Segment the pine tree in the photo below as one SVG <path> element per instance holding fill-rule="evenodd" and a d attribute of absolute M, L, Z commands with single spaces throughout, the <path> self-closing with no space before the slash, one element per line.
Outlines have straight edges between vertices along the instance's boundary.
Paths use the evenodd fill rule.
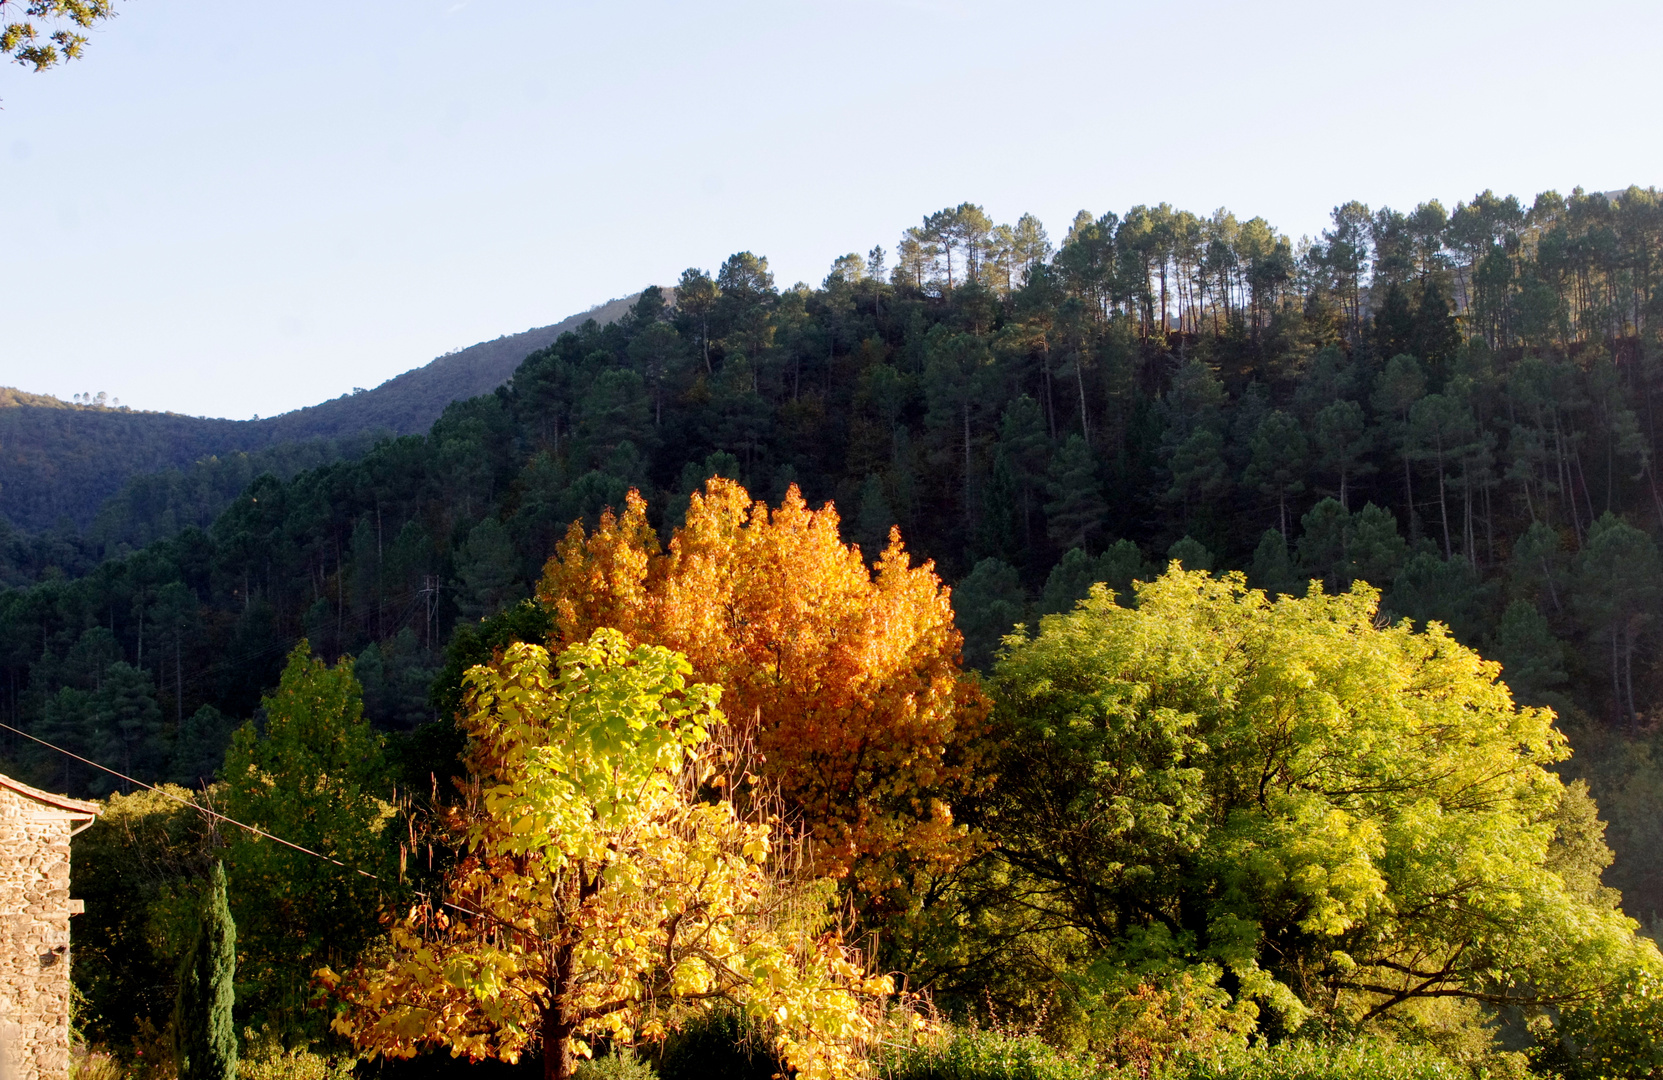
<path fill-rule="evenodd" d="M 1256 548 L 1248 573 L 1250 584 L 1273 594 L 1295 594 L 1302 584 L 1291 560 L 1286 540 L 1278 529 L 1267 529 Z"/>
<path fill-rule="evenodd" d="M 1277 499 L 1280 527 L 1285 537 L 1288 530 L 1287 498 L 1304 490 L 1303 476 L 1306 464 L 1307 442 L 1297 419 L 1284 411 L 1276 410 L 1266 415 L 1249 442 L 1252 457 L 1244 477 L 1244 482 Z"/>
<path fill-rule="evenodd" d="M 867 561 L 875 561 L 887 546 L 890 529 L 896 524 L 895 516 L 885 496 L 881 479 L 875 474 L 869 474 L 861 490 L 858 514 L 856 520 L 855 537 Z"/>
<path fill-rule="evenodd" d="M 1544 696 L 1566 681 L 1563 645 L 1553 633 L 1548 621 L 1532 602 L 1523 599 L 1513 601 L 1503 614 L 1496 633 L 1495 656 L 1503 665 L 1503 677 L 1518 700 L 1526 704 L 1553 703 Z"/>
<path fill-rule="evenodd" d="M 1020 494 L 1010 461 L 1002 447 L 996 451 L 990 476 L 981 493 L 981 510 L 975 533 L 975 549 L 978 555 L 1010 561 L 1019 561 L 1026 548 L 1022 541 Z M 862 501 L 862 515 L 865 511 L 865 494 L 863 490 Z"/>
<path fill-rule="evenodd" d="M 174 1056 L 179 1080 L 236 1080 L 238 1052 L 233 1016 L 236 951 L 236 929 L 229 910 L 226 877 L 222 863 L 215 863 L 194 937 L 181 965 L 173 1022 Z"/>
<path fill-rule="evenodd" d="M 966 666 L 985 671 L 989 670 L 1002 640 L 1024 617 L 1025 597 L 1016 568 L 996 558 L 986 558 L 977 563 L 970 574 L 963 579 L 954 590 L 955 622 L 964 637 L 963 653 Z"/>
<path fill-rule="evenodd" d="M 1170 546 L 1167 552 L 1167 562 L 1177 561 L 1185 571 L 1212 571 L 1215 561 L 1213 553 L 1202 543 L 1189 536 L 1185 535 Z"/>
<path fill-rule="evenodd" d="M 1088 538 L 1098 531 L 1107 515 L 1107 509 L 1090 451 L 1082 437 L 1076 433 L 1054 455 L 1049 469 L 1048 486 L 1051 499 L 1045 506 L 1050 537 L 1060 547 L 1084 547 Z"/>
<path fill-rule="evenodd" d="M 488 517 L 470 530 L 457 555 L 458 607 L 465 617 L 476 618 L 486 617 L 504 609 L 524 596 L 519 560 L 508 530 L 494 517 Z"/>

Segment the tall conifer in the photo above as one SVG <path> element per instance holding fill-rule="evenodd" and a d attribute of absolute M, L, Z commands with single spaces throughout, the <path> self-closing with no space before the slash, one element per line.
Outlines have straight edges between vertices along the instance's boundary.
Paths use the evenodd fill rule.
<path fill-rule="evenodd" d="M 236 1080 L 238 1051 L 233 1018 L 236 928 L 229 910 L 226 877 L 222 864 L 215 863 L 196 932 L 179 971 L 179 987 L 175 1005 L 173 1032 L 175 1060 L 179 1080 Z"/>

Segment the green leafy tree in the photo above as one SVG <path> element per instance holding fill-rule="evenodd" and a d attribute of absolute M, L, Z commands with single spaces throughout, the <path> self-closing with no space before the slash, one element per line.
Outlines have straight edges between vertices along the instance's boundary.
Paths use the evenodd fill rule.
<path fill-rule="evenodd" d="M 186 949 L 198 930 L 202 896 L 201 884 L 210 877 L 217 843 L 210 820 L 193 804 L 190 790 L 164 784 L 160 789 L 111 794 L 98 821 L 74 837 L 70 892 L 85 902 L 85 913 L 75 918 L 73 980 L 79 998 L 75 1022 L 89 1042 L 117 1048 L 131 1046 L 147 1032 L 165 1031 L 175 1003 L 176 978 Z"/>
<path fill-rule="evenodd" d="M 394 635 L 366 647 L 355 660 L 354 674 L 362 686 L 365 716 L 381 730 L 411 731 L 433 718 L 434 714 L 429 702 L 429 690 L 438 667 L 420 646 L 414 629 L 406 625 Z"/>
<path fill-rule="evenodd" d="M 202 705 L 190 715 L 174 734 L 172 759 L 170 770 L 173 781 L 191 789 L 211 783 L 220 769 L 233 731 L 237 724 L 212 705 Z"/>
<path fill-rule="evenodd" d="M 1301 518 L 1302 531 L 1297 547 L 1301 572 L 1307 578 L 1320 578 L 1329 591 L 1343 591 L 1351 585 L 1349 546 L 1351 527 L 1351 516 L 1339 502 L 1331 498 L 1324 498 Z"/>
<path fill-rule="evenodd" d="M 233 1012 L 236 963 L 236 928 L 229 909 L 226 875 L 222 864 L 216 862 L 209 878 L 192 941 L 179 970 L 179 982 L 173 1019 L 174 1062 L 179 1080 L 237 1080 L 238 1044 Z"/>
<path fill-rule="evenodd" d="M 1561 538 L 1558 533 L 1544 522 L 1534 521 L 1515 541 L 1506 569 L 1507 592 L 1514 598 L 1528 601 L 1534 606 L 1549 605 L 1554 612 L 1562 610 L 1561 592 L 1567 569 Z"/>
<path fill-rule="evenodd" d="M 1007 560 L 1020 560 L 1028 545 L 1024 544 L 1021 497 L 1015 471 L 1002 446 L 996 448 L 992 467 L 980 495 L 980 511 L 977 522 L 974 548 L 979 553 Z"/>
<path fill-rule="evenodd" d="M 863 552 L 869 552 L 874 557 L 884 549 L 887 544 L 890 531 L 897 523 L 884 492 L 881 478 L 871 473 L 862 486 L 854 532 Z"/>
<path fill-rule="evenodd" d="M 675 294 L 677 322 L 681 325 L 684 333 L 690 333 L 697 345 L 707 375 L 712 373 L 710 318 L 719 295 L 716 284 L 706 272 L 690 267 L 680 277 Z"/>
<path fill-rule="evenodd" d="M 121 661 L 107 665 L 93 682 L 95 690 L 64 686 L 45 701 L 38 729 L 40 737 L 73 752 L 139 778 L 164 776 L 171 756 L 171 737 L 148 672 Z M 36 756 L 43 781 L 57 783 L 69 790 L 98 795 L 109 794 L 121 781 L 68 758 L 53 754 L 51 758 Z"/>
<path fill-rule="evenodd" d="M 1437 370 L 1453 358 L 1461 344 L 1461 336 L 1457 321 L 1441 285 L 1429 278 L 1423 281 L 1415 309 L 1411 340 L 1407 351 L 1424 359 Z"/>
<path fill-rule="evenodd" d="M 974 334 L 946 332 L 946 327 L 937 327 L 928 338 L 924 386 L 927 405 L 926 422 L 936 438 L 935 460 L 950 472 L 958 472 L 961 480 L 961 507 L 967 532 L 973 521 L 974 442 L 976 425 L 988 403 L 988 386 L 993 358 L 985 341 Z"/>
<path fill-rule="evenodd" d="M 778 297 L 767 259 L 745 250 L 731 255 L 718 270 L 716 281 L 717 296 L 713 304 L 712 319 L 716 333 L 728 350 L 741 352 L 755 363 L 772 344 L 773 327 L 768 316 Z"/>
<path fill-rule="evenodd" d="M 1172 483 L 1166 494 L 1167 499 L 1181 503 L 1187 520 L 1191 505 L 1217 499 L 1228 487 L 1229 467 L 1224 455 L 1224 440 L 1216 430 L 1204 427 L 1197 429 L 1174 448 L 1169 466 L 1172 476 Z"/>
<path fill-rule="evenodd" d="M 744 809 L 745 766 L 710 739 L 721 721 L 716 687 L 686 682 L 692 667 L 683 656 L 657 646 L 630 647 L 620 632 L 605 628 L 564 650 L 556 667 L 542 646 L 515 644 L 490 666 L 472 669 L 466 715 L 470 771 L 481 793 L 454 822 L 463 856 L 445 883 L 446 909 L 424 904 L 393 925 L 386 947 L 341 979 L 321 971 L 347 1004 L 333 1028 L 373 1054 L 410 1058 L 423 1046 L 448 1047 L 455 1055 L 513 1061 L 540 1042 L 544 1078 L 567 1080 L 598 1038 L 621 1044 L 664 1035 L 671 1008 L 697 1009 L 725 999 L 767 1025 L 778 1053 L 806 1080 L 837 1080 L 862 1073 L 861 1044 L 874 1034 L 870 1002 L 892 989 L 888 977 L 868 977 L 834 931 L 813 927 L 814 896 L 794 887 L 770 865 L 781 838 L 763 811 Z"/>
<path fill-rule="evenodd" d="M 1148 578 L 1150 570 L 1136 544 L 1121 538 L 1095 559 L 1079 548 L 1070 549 L 1052 569 L 1046 580 L 1039 603 L 1039 614 L 1059 613 L 1070 610 L 1088 595 L 1093 584 L 1102 583 L 1119 595 L 1130 596 L 1134 580 Z"/>
<path fill-rule="evenodd" d="M 1019 886 L 1013 896 L 1050 935 L 1074 934 L 1091 954 L 1135 972 L 1228 971 L 1237 997 L 1286 1030 L 1314 1012 L 1334 1022 L 1369 1025 L 1418 1001 L 1452 997 L 1505 1005 L 1575 1000 L 1600 993 L 1625 971 L 1656 968 L 1661 958 L 1612 903 L 1561 872 L 1566 789 L 1551 768 L 1568 753 L 1549 711 L 1515 707 L 1495 665 L 1460 645 L 1441 629 L 1378 622 L 1373 588 L 1269 600 L 1234 574 L 1219 577 L 1174 570 L 1139 588 L 1136 607 L 1118 606 L 1101 590 L 1073 613 L 1043 619 L 1038 637 L 1016 646 L 997 664 L 993 680 L 1009 753 L 995 789 L 998 851 Z"/>
<path fill-rule="evenodd" d="M 1553 1036 L 1533 1047 L 1532 1060 L 1538 1071 L 1570 1080 L 1648 1080 L 1663 1073 L 1663 1043 L 1657 1036 L 1663 1028 L 1663 979 L 1650 972 L 1635 973 L 1612 993 L 1565 1008 Z"/>
<path fill-rule="evenodd" d="M 362 717 L 361 691 L 349 658 L 330 668 L 302 642 L 290 655 L 277 689 L 263 699 L 264 725 L 246 724 L 235 733 L 223 767 L 226 815 L 324 855 L 322 860 L 249 833 L 235 831 L 227 837 L 226 860 L 232 886 L 232 906 L 241 934 L 242 977 L 252 991 L 245 1005 L 254 1020 L 267 1019 L 283 1030 L 322 1022 L 308 1006 L 312 972 L 321 965 L 350 963 L 378 929 L 377 914 L 386 890 L 398 880 L 398 847 L 386 830 L 394 814 L 382 739 Z"/>
<path fill-rule="evenodd" d="M 1449 467 L 1471 452 L 1470 448 L 1477 437 L 1476 422 L 1467 404 L 1453 396 L 1432 393 L 1416 401 L 1410 408 L 1407 438 L 1411 458 L 1431 465 L 1437 477 L 1439 506 L 1445 558 L 1454 558 L 1449 521 L 1446 481 Z M 1473 556 L 1470 543 L 1463 543 L 1463 552 L 1470 560 Z"/>

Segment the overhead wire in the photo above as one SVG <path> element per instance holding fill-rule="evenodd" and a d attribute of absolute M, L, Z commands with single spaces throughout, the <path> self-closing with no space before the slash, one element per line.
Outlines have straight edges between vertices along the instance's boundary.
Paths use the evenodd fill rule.
<path fill-rule="evenodd" d="M 142 781 L 56 745 L 1 721 L 0 727 L 63 755 L 195 810 L 209 817 L 372 880 L 391 884 L 380 876 L 284 838 L 258 827 L 234 819 L 196 801 L 182 798 L 155 785 Z M 485 919 L 546 944 L 547 938 L 487 912 L 470 909 L 447 900 L 438 900 L 439 905 L 471 917 Z M 423 890 L 411 888 L 411 893 L 431 905 L 434 901 L 430 894 Z"/>

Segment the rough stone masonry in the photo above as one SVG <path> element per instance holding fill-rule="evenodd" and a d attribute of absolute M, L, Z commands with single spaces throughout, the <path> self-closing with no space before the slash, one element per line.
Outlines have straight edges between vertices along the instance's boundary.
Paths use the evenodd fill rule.
<path fill-rule="evenodd" d="M 41 791 L 0 774 L 0 1080 L 66 1080 L 69 1066 L 70 916 L 81 909 L 81 902 L 70 899 L 70 837 L 100 814 L 99 805 Z"/>

